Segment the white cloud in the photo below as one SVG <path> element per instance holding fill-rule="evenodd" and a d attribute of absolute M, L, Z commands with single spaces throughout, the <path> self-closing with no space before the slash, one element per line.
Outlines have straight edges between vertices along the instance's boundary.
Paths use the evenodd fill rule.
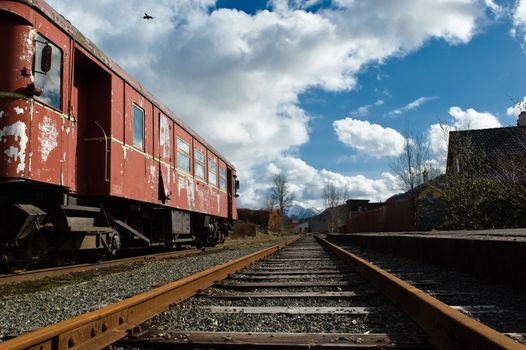
<path fill-rule="evenodd" d="M 265 199 L 269 192 L 271 182 L 273 175 L 280 173 L 284 174 L 288 177 L 290 187 L 295 193 L 298 202 L 306 207 L 310 207 L 323 208 L 322 192 L 325 185 L 330 183 L 340 189 L 349 191 L 351 198 L 358 198 L 369 199 L 373 201 L 383 201 L 397 192 L 399 187 L 395 176 L 386 172 L 376 179 L 371 179 L 361 175 L 347 176 L 324 169 L 320 170 L 314 168 L 301 159 L 288 156 L 284 156 L 277 159 L 267 164 L 265 170 L 258 173 L 254 182 L 247 184 L 250 188 L 249 193 L 243 193 L 247 204 L 252 207 L 262 207 L 265 203 Z"/>
<path fill-rule="evenodd" d="M 517 118 L 520 113 L 524 110 L 526 109 L 526 96 L 524 96 L 522 101 L 518 101 L 514 106 L 511 106 L 506 109 L 506 114 L 511 117 Z"/>
<path fill-rule="evenodd" d="M 517 26 L 521 26 L 526 24 L 526 1 L 524 0 L 517 0 L 515 8 L 513 14 L 514 24 Z"/>
<path fill-rule="evenodd" d="M 387 156 L 397 156 L 402 152 L 404 143 L 404 136 L 397 131 L 391 128 L 384 128 L 383 126 L 365 121 L 349 118 L 334 121 L 333 126 L 339 140 L 347 146 L 355 149 L 359 152 L 367 155 L 371 157 L 379 158 Z"/>
<path fill-rule="evenodd" d="M 454 121 L 452 125 L 455 130 L 474 129 L 496 128 L 502 126 L 498 119 L 492 114 L 488 112 L 479 112 L 472 108 L 468 108 L 468 109 L 464 111 L 460 107 L 454 106 L 450 108 L 448 113 L 453 117 Z"/>
<path fill-rule="evenodd" d="M 512 13 L 513 19 L 513 23 L 514 27 L 512 28 L 511 33 L 514 36 L 522 35 L 519 38 L 524 49 L 526 45 L 526 0 L 517 0 L 513 9 Z"/>
<path fill-rule="evenodd" d="M 230 9 L 215 9 L 215 0 L 161 0 L 155 1 L 133 0 L 118 2 L 107 0 L 76 1 L 72 0 L 48 0 L 51 4 L 186 122 L 238 166 L 239 176 L 252 181 L 253 169 L 307 142 L 309 117 L 298 105 L 299 95 L 312 87 L 334 92 L 355 88 L 358 73 L 370 64 L 379 64 L 394 56 L 401 56 L 418 49 L 429 40 L 438 39 L 451 44 L 466 43 L 476 34 L 479 26 L 487 17 L 486 11 L 492 2 L 488 0 L 366 1 L 334 0 L 330 6 L 318 0 L 272 1 L 272 11 L 264 10 L 252 15 Z M 145 22 L 141 17 L 145 11 L 157 18 Z M 381 154 L 390 153 L 380 147 Z M 322 8 L 311 10 L 316 5 Z"/>
<path fill-rule="evenodd" d="M 350 112 L 351 115 L 356 116 L 367 116 L 369 113 L 371 108 L 383 105 L 384 103 L 384 101 L 380 99 L 371 104 L 367 104 L 359 107 L 354 111 Z"/>
<path fill-rule="evenodd" d="M 398 116 L 410 111 L 414 110 L 427 103 L 437 98 L 436 96 L 430 97 L 425 97 L 425 96 L 417 99 L 400 108 L 398 108 L 387 113 L 388 116 Z"/>

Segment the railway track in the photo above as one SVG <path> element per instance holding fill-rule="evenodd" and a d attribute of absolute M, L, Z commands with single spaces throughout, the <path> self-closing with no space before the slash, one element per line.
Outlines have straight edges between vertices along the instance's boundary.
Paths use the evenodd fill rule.
<path fill-rule="evenodd" d="M 482 280 L 475 276 L 424 262 L 362 248 L 356 245 L 337 243 L 343 248 L 362 258 L 372 262 L 379 267 L 402 279 L 412 278 L 416 277 L 421 280 L 426 280 L 430 282 L 422 288 L 426 293 L 434 297 L 478 321 L 491 327 L 523 344 L 526 344 L 526 295 L 522 289 L 491 283 L 487 280 Z"/>
<path fill-rule="evenodd" d="M 166 259 L 197 254 L 201 252 L 199 249 L 189 249 L 182 251 L 164 252 L 160 253 L 137 256 L 98 262 L 90 264 L 79 264 L 48 268 L 24 271 L 8 274 L 0 274 L 0 285 L 38 280 L 40 279 L 60 276 L 68 274 L 102 269 L 119 266 L 133 264 L 161 259 Z"/>
<path fill-rule="evenodd" d="M 522 345 L 460 313 L 417 289 L 412 285 L 323 240 L 323 247 L 310 235 L 300 241 L 281 244 L 199 273 L 116 304 L 21 336 L 1 344 L 0 349 L 86 349 L 103 348 L 118 341 L 117 346 L 127 348 L 215 348 L 219 347 L 240 348 L 310 348 L 314 347 L 333 348 L 349 347 L 353 348 L 458 349 L 525 349 Z M 415 278 L 410 281 L 416 285 L 430 283 L 426 280 Z M 270 258 L 255 262 L 274 253 Z"/>
<path fill-rule="evenodd" d="M 5 274 L 0 274 L 0 285 L 40 280 L 46 278 L 57 277 L 69 274 L 97 270 L 114 267 L 140 263 L 150 261 L 175 258 L 203 253 L 201 249 L 189 248 L 189 249 L 173 251 L 127 257 L 92 263 L 78 264 L 29 270 Z M 218 251 L 222 249 L 241 244 L 249 244 L 254 242 L 248 241 L 231 241 L 216 247 L 207 247 L 205 252 L 211 252 Z"/>

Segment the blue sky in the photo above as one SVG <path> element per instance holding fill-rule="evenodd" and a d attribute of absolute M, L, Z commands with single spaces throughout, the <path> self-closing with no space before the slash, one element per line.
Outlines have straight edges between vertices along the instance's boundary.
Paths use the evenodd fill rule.
<path fill-rule="evenodd" d="M 522 77 L 526 76 L 526 0 L 261 0 L 133 0 L 117 4 L 108 0 L 93 0 L 88 3 L 71 0 L 48 0 L 52 5 L 133 76 L 235 164 L 242 183 L 239 206 L 255 208 L 265 205 L 273 175 L 285 173 L 300 205 L 322 208 L 321 191 L 327 183 L 349 189 L 352 197 L 381 201 L 400 191 L 400 184 L 389 166 L 390 160 L 400 154 L 405 132 L 421 135 L 432 151 L 429 161 L 439 168 L 444 165 L 446 138 L 438 123 L 452 130 L 516 125 L 516 111 L 510 98 L 523 102 L 526 95 Z M 143 21 L 143 11 L 155 16 L 154 21 Z"/>
<path fill-rule="evenodd" d="M 315 117 L 311 123 L 311 141 L 300 148 L 300 156 L 307 162 L 339 172 L 351 174 L 363 173 L 373 176 L 381 169 L 388 169 L 388 162 L 365 156 L 356 161 L 349 159 L 355 152 L 330 135 L 334 133 L 331 121 L 354 115 L 359 118 L 404 132 L 408 130 L 425 133 L 429 125 L 439 122 L 448 123 L 452 117 L 447 112 L 452 105 L 489 112 L 496 116 L 504 127 L 516 124 L 515 116 L 506 115 L 506 109 L 513 104 L 510 99 L 521 100 L 526 91 L 524 83 L 520 77 L 526 76 L 526 56 L 519 41 L 510 35 L 511 23 L 501 20 L 486 28 L 467 44 L 449 45 L 440 40 L 433 40 L 417 51 L 403 57 L 395 57 L 382 64 L 371 65 L 358 75 L 359 87 L 352 91 L 335 94 L 313 89 L 302 94 L 300 106 Z M 422 97 L 429 97 L 428 101 L 419 107 L 396 115 L 388 114 Z M 358 113 L 359 107 L 370 106 L 367 113 Z M 334 153 L 327 158 L 327 148 Z"/>

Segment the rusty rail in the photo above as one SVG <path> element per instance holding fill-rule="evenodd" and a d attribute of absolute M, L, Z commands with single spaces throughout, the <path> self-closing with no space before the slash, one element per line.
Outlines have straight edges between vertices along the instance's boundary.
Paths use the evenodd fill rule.
<path fill-rule="evenodd" d="M 31 270 L 13 274 L 0 275 L 0 285 L 5 284 L 25 282 L 38 280 L 44 278 L 56 277 L 71 273 L 88 272 L 86 271 L 98 270 L 129 264 L 136 264 L 154 260 L 174 258 L 184 257 L 188 255 L 194 255 L 199 253 L 202 251 L 195 249 L 188 249 L 190 250 L 182 251 L 166 252 L 126 258 L 105 261 L 92 264 L 79 264 L 67 266 L 54 267 L 35 270 Z"/>
<path fill-rule="evenodd" d="M 0 344 L 0 350 L 38 349 L 43 350 L 82 350 L 101 349 L 125 337 L 131 329 L 160 313 L 171 305 L 176 304 L 192 296 L 200 290 L 208 287 L 250 264 L 295 242 L 300 237 L 297 237 L 288 241 L 217 266 L 138 295 L 109 306 L 25 334 Z"/>
<path fill-rule="evenodd" d="M 430 337 L 430 343 L 438 349 L 482 349 L 486 350 L 509 349 L 526 350 L 526 347 L 491 328 L 467 316 L 425 293 L 412 285 L 398 278 L 363 259 L 333 244 L 322 238 L 317 237 L 325 246 L 345 259 L 358 272 L 375 287 L 408 314 Z"/>

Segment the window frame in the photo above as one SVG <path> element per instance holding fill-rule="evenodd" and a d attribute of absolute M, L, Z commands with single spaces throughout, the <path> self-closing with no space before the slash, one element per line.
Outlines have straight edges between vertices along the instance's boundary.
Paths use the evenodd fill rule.
<path fill-rule="evenodd" d="M 217 172 L 217 168 L 218 164 L 217 165 L 217 160 L 211 159 L 213 158 L 208 157 L 208 183 L 213 186 L 216 187 L 218 186 Z M 214 182 L 212 184 L 211 179 L 212 178 L 214 179 Z M 211 168 L 211 164 L 212 162 L 214 166 L 212 167 Z M 213 178 L 211 175 L 211 174 L 214 174 Z"/>
<path fill-rule="evenodd" d="M 176 169 L 180 170 L 186 173 L 191 174 L 191 148 L 190 143 L 185 140 L 179 136 L 176 136 L 176 148 L 177 154 L 176 165 Z M 185 157 L 188 161 L 188 169 L 184 168 L 184 169 L 180 167 L 180 156 Z M 180 142 L 188 146 L 188 151 L 185 150 L 180 147 L 179 148 Z"/>
<path fill-rule="evenodd" d="M 49 72 L 45 73 L 40 71 L 41 67 L 37 67 L 41 58 L 41 48 L 39 48 L 39 44 L 44 45 L 48 44 L 52 46 L 52 71 L 54 66 L 53 55 L 54 51 L 58 51 L 60 55 L 60 60 L 58 76 L 60 81 L 59 88 L 58 106 L 55 105 L 43 99 L 47 96 L 42 96 L 47 92 L 44 90 L 41 96 L 34 95 L 33 98 L 40 103 L 45 105 L 54 110 L 63 111 L 64 107 L 63 99 L 64 95 L 63 91 L 64 87 L 64 51 L 56 44 L 41 33 L 37 31 L 34 41 L 34 46 L 35 50 L 33 56 L 32 68 L 33 72 L 33 82 L 39 87 L 43 89 L 45 88 L 44 84 L 40 85 L 37 77 L 49 77 Z M 42 43 L 46 41 L 46 44 Z"/>
<path fill-rule="evenodd" d="M 194 176 L 199 179 L 206 181 L 206 177 L 205 179 L 206 173 L 205 160 L 206 158 L 204 152 L 203 152 L 196 148 L 194 148 Z M 202 168 L 202 176 L 199 176 L 197 172 L 197 168 L 198 166 Z M 202 156 L 202 160 L 198 159 L 197 155 L 196 154 L 198 153 Z"/>
<path fill-rule="evenodd" d="M 227 171 L 225 167 L 219 166 L 219 189 L 222 191 L 226 192 L 227 190 Z"/>
<path fill-rule="evenodd" d="M 140 106 L 134 102 L 132 104 L 132 143 L 133 147 L 139 150 L 144 151 L 145 149 L 145 118 L 146 112 L 145 114 L 145 109 Z M 136 137 L 135 130 L 136 122 L 135 115 L 136 117 L 135 111 L 137 110 L 141 112 L 142 112 L 142 133 L 141 146 L 136 145 Z"/>

